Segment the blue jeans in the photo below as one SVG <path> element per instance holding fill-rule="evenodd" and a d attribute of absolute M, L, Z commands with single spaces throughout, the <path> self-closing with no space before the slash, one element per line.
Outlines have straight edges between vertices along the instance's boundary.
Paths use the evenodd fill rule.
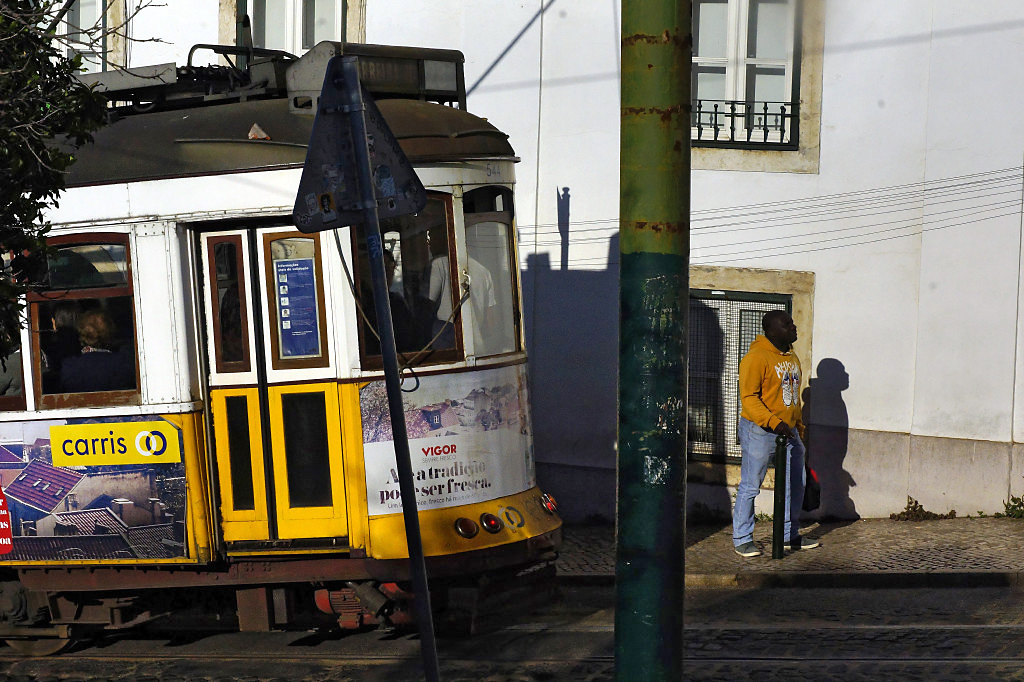
<path fill-rule="evenodd" d="M 764 480 L 769 463 L 774 459 L 776 434 L 767 431 L 742 416 L 739 421 L 738 434 L 742 451 L 741 476 L 733 512 L 733 542 L 736 547 L 753 540 L 754 522 L 754 501 Z M 805 447 L 794 430 L 794 437 L 788 440 L 787 453 L 786 510 L 784 528 L 784 538 L 788 541 L 799 536 L 799 519 L 802 508 L 806 472 L 804 467 Z"/>

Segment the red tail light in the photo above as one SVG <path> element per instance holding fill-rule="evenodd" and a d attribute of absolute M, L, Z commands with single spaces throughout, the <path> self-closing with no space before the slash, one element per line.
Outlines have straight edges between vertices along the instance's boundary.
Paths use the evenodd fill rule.
<path fill-rule="evenodd" d="M 481 524 L 485 530 L 493 534 L 501 531 L 503 527 L 502 521 L 496 516 L 490 513 L 483 513 L 480 518 Z"/>
<path fill-rule="evenodd" d="M 545 511 L 551 514 L 556 513 L 558 506 L 554 497 L 548 494 L 543 494 L 540 499 L 541 504 Z"/>

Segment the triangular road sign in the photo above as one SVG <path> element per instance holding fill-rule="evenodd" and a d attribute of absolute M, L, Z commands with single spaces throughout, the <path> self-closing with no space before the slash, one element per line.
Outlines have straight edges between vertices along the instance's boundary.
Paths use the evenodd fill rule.
<path fill-rule="evenodd" d="M 426 204 L 426 191 L 370 95 L 362 90 L 363 110 L 352 111 L 348 105 L 349 98 L 345 96 L 341 56 L 335 56 L 328 64 L 293 212 L 293 221 L 300 231 L 310 233 L 359 223 L 364 220 L 364 207 L 360 203 L 360 182 L 372 182 L 379 218 L 383 219 L 420 212 Z M 371 169 L 359 169 L 353 149 L 353 143 L 364 143 L 368 146 Z M 352 121 L 354 116 L 364 116 L 367 141 L 353 140 Z"/>

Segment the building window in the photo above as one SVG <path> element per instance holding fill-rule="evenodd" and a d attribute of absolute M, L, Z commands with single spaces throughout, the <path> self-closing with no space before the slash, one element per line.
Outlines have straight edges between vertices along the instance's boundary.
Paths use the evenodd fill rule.
<path fill-rule="evenodd" d="M 32 290 L 29 296 L 32 330 L 32 362 L 37 396 L 42 407 L 66 407 L 138 403 L 138 379 L 135 317 L 129 248 L 126 235 L 94 234 L 89 236 L 51 238 L 46 279 Z"/>
<path fill-rule="evenodd" d="M 797 0 L 695 0 L 693 4 L 694 53 L 691 74 L 692 112 L 691 117 L 691 137 L 693 146 L 797 148 L 798 139 L 799 99 L 795 65 L 799 64 L 796 10 Z"/>
<path fill-rule="evenodd" d="M 741 408 L 738 385 L 738 371 L 740 361 L 757 335 L 762 333 L 761 321 L 765 312 L 778 309 L 791 311 L 792 299 L 790 295 L 696 290 L 690 290 L 689 337 L 688 437 L 689 457 L 696 460 L 738 463 L 741 455 L 737 435 L 737 427 Z"/>
<path fill-rule="evenodd" d="M 343 35 L 343 3 L 338 0 L 254 0 L 252 21 L 253 41 L 255 47 L 282 50 L 293 54 L 300 55 L 320 42 L 327 40 L 340 40 Z"/>
<path fill-rule="evenodd" d="M 82 56 L 82 69 L 87 72 L 94 72 L 106 70 L 107 53 L 106 42 L 107 25 L 104 9 L 107 0 L 75 0 L 65 16 L 65 24 L 67 40 L 67 56 L 71 58 L 78 54 Z"/>

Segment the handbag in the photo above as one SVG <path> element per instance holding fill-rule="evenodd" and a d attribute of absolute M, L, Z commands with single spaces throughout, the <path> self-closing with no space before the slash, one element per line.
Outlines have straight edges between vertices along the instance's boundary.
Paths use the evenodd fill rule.
<path fill-rule="evenodd" d="M 802 506 L 802 510 L 810 512 L 819 508 L 821 501 L 821 486 L 817 475 L 813 468 L 806 466 L 806 478 L 804 496 Z"/>

